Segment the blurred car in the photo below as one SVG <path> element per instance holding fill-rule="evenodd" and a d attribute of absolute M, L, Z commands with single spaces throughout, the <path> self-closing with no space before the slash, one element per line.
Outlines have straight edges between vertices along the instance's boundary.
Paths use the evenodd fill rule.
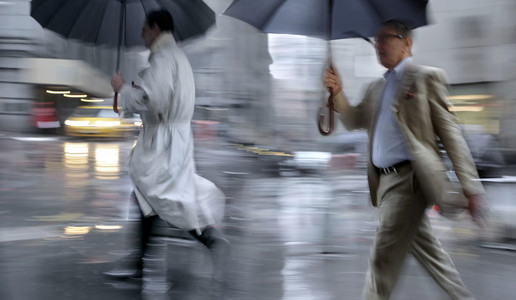
<path fill-rule="evenodd" d="M 505 159 L 500 149 L 500 145 L 496 136 L 487 133 L 477 132 L 466 132 L 463 130 L 465 139 L 475 164 L 478 173 L 481 178 L 485 178 L 494 176 L 498 176 L 497 171 L 505 165 Z M 453 172 L 453 166 L 451 161 L 447 155 L 442 143 L 439 143 L 439 148 L 445 165 L 449 171 Z"/>
<path fill-rule="evenodd" d="M 65 133 L 67 136 L 90 137 L 129 137 L 138 134 L 142 124 L 140 117 L 138 115 L 124 112 L 124 115 L 120 116 L 112 110 L 112 107 L 106 106 L 79 106 L 72 113 L 65 121 Z"/>
<path fill-rule="evenodd" d="M 465 134 L 465 138 L 470 150 L 480 177 L 491 177 L 492 175 L 496 175 L 498 169 L 505 165 L 505 160 L 501 150 L 500 143 L 495 135 L 484 133 L 471 133 Z"/>
<path fill-rule="evenodd" d="M 307 151 L 298 151 L 293 153 L 293 157 L 287 160 L 283 161 L 279 163 L 281 167 L 288 168 L 293 168 L 305 173 L 310 173 L 315 172 L 326 169 L 330 164 L 333 155 L 329 152 Z"/>
<path fill-rule="evenodd" d="M 361 131 L 356 131 L 344 133 L 337 136 L 337 146 L 336 153 L 343 154 L 355 154 L 355 168 L 360 169 L 367 169 L 368 153 L 368 145 L 369 141 L 367 132 L 360 130 Z"/>

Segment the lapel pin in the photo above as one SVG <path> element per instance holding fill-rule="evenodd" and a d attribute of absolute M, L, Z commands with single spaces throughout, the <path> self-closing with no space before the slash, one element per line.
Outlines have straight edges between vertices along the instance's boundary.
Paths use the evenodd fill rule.
<path fill-rule="evenodd" d="M 405 92 L 405 97 L 407 100 L 411 99 L 415 97 L 415 94 L 410 92 Z"/>

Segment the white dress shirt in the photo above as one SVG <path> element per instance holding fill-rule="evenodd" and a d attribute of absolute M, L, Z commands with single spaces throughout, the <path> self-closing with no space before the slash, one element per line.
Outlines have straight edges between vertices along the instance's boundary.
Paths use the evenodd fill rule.
<path fill-rule="evenodd" d="M 384 75 L 386 82 L 383 92 L 372 140 L 372 161 L 375 166 L 380 168 L 385 167 L 389 167 L 395 164 L 406 160 L 410 160 L 410 154 L 408 150 L 403 136 L 394 114 L 393 107 L 394 98 L 403 74 L 406 64 L 412 59 L 408 57 L 403 60 L 392 70 L 387 71 Z"/>

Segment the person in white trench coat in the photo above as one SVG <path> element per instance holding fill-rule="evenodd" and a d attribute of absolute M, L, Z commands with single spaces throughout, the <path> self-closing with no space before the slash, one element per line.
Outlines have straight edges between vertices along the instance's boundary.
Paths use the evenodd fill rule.
<path fill-rule="evenodd" d="M 142 277 L 143 257 L 154 221 L 159 218 L 190 233 L 211 250 L 223 248 L 227 250 L 229 245 L 227 241 L 219 231 L 212 226 L 222 220 L 224 209 L 224 194 L 210 181 L 196 174 L 193 152 L 193 139 L 191 122 L 194 110 L 195 96 L 194 76 L 189 61 L 181 49 L 177 46 L 173 36 L 173 19 L 168 11 L 161 10 L 149 13 L 142 30 L 142 37 L 150 50 L 149 67 L 139 73 L 142 80 L 142 86 L 132 86 L 126 83 L 120 74 L 114 75 L 111 82 L 113 89 L 120 94 L 118 106 L 114 106 L 115 112 L 119 108 L 126 111 L 140 114 L 143 122 L 143 127 L 130 157 L 129 171 L 134 191 L 142 216 L 141 252 L 138 259 L 136 272 L 126 277 Z M 221 267 L 214 260 L 214 267 Z M 213 260 L 221 259 L 218 254 Z"/>

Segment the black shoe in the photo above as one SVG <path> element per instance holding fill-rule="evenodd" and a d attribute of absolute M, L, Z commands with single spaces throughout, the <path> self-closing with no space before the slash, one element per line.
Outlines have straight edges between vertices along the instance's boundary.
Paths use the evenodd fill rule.
<path fill-rule="evenodd" d="M 229 242 L 223 235 L 220 231 L 211 226 L 207 226 L 202 232 L 199 236 L 195 231 L 191 232 L 200 242 L 207 246 L 207 248 L 213 251 L 215 250 L 224 249 L 223 251 L 228 250 L 230 246 Z"/>
<path fill-rule="evenodd" d="M 108 271 L 102 273 L 110 278 L 122 280 L 129 279 L 139 279 L 143 277 L 143 260 L 141 256 L 137 254 L 131 254 L 117 261 L 112 265 L 112 270 Z"/>
<path fill-rule="evenodd" d="M 130 259 L 123 259 L 119 261 L 111 271 L 104 272 L 105 275 L 112 278 L 121 280 L 132 279 L 141 279 L 143 276 L 143 260 L 140 258 L 136 260 Z"/>

